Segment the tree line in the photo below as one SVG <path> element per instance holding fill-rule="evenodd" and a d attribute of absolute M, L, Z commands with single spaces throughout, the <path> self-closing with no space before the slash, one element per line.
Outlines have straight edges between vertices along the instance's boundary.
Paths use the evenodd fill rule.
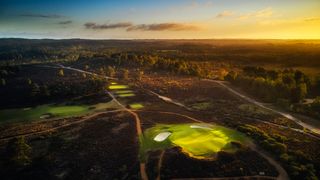
<path fill-rule="evenodd" d="M 245 67 L 242 69 L 242 73 L 237 73 L 233 71 L 229 72 L 225 79 L 229 81 L 233 84 L 242 88 L 251 94 L 258 97 L 266 102 L 277 102 L 282 100 L 286 100 L 290 103 L 297 103 L 301 101 L 308 96 L 315 95 L 320 95 L 320 79 L 313 81 L 305 74 L 298 70 L 287 69 L 283 70 L 267 70 L 261 67 Z"/>
<path fill-rule="evenodd" d="M 178 59 L 173 59 L 162 57 L 157 55 L 143 54 L 137 55 L 139 54 L 125 53 L 119 53 L 115 54 L 111 54 L 111 58 L 115 61 L 115 65 L 120 66 L 124 66 L 148 68 L 157 70 L 170 71 L 168 72 L 184 75 L 189 75 L 208 78 L 213 77 L 212 68 L 212 64 L 207 62 L 202 62 L 186 61 Z"/>
<path fill-rule="evenodd" d="M 0 106 L 5 107 L 28 105 L 31 105 L 41 103 L 46 103 L 51 100 L 61 100 L 65 98 L 75 97 L 90 94 L 102 92 L 105 88 L 106 84 L 106 80 L 102 78 L 89 76 L 87 77 L 84 73 L 81 78 L 81 74 L 74 80 L 68 81 L 67 77 L 62 77 L 66 74 L 63 69 L 58 69 L 56 73 L 57 79 L 53 81 L 52 80 L 43 82 L 44 81 L 39 81 L 32 77 L 26 77 L 20 78 L 16 75 L 20 71 L 18 66 L 11 66 L 7 68 L 0 69 L 1 79 L 5 79 L 6 83 L 2 83 L 0 86 L 0 93 L 4 95 L 1 102 L 0 101 Z"/>

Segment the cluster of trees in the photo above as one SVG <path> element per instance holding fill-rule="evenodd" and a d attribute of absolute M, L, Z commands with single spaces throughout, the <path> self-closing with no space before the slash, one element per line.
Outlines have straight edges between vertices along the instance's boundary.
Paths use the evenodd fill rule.
<path fill-rule="evenodd" d="M 66 141 L 62 138 L 57 136 L 51 136 L 47 139 L 48 149 L 43 151 L 39 154 L 33 152 L 33 148 L 26 138 L 22 136 L 10 140 L 7 145 L 4 151 L 1 152 L 2 160 L 0 167 L 0 172 L 2 179 L 56 179 L 55 174 L 51 171 L 55 163 L 53 154 L 61 149 L 61 147 L 65 145 Z"/>
<path fill-rule="evenodd" d="M 142 54 L 142 55 L 122 53 L 117 53 L 119 54 L 114 54 L 110 56 L 115 60 L 115 64 L 119 66 L 141 67 L 167 71 L 178 74 L 187 75 L 191 75 L 201 77 L 205 77 L 209 78 L 213 76 L 211 65 L 210 63 L 200 62 L 187 61 L 175 59 L 166 58 L 155 55 Z"/>
<path fill-rule="evenodd" d="M 133 69 L 129 70 L 128 68 L 116 68 L 115 66 L 111 66 L 110 65 L 106 66 L 102 66 L 99 68 L 97 73 L 103 76 L 113 77 L 117 77 L 116 76 L 124 80 L 132 79 L 141 80 L 144 74 L 144 71 L 139 69 Z"/>
<path fill-rule="evenodd" d="M 298 113 L 305 114 L 312 117 L 319 119 L 320 119 L 320 96 L 316 98 L 315 99 L 312 103 L 304 104 L 296 104 L 292 106 L 291 110 Z"/>
<path fill-rule="evenodd" d="M 0 68 L 0 93 L 4 95 L 0 104 L 1 107 L 13 107 L 28 106 L 37 104 L 42 103 L 46 103 L 52 100 L 61 100 L 64 98 L 69 98 L 81 96 L 89 94 L 98 93 L 102 92 L 105 88 L 106 82 L 104 78 L 102 78 L 84 75 L 83 74 L 70 76 L 65 77 L 66 75 L 63 69 L 59 69 L 55 72 L 51 73 L 57 78 L 49 78 L 50 75 L 45 75 L 42 79 L 31 74 L 27 76 L 29 69 L 23 72 L 19 66 L 6 66 Z M 21 73 L 25 77 L 21 78 Z M 22 71 L 19 73 L 20 69 Z"/>
<path fill-rule="evenodd" d="M 277 134 L 269 135 L 262 130 L 254 126 L 248 125 L 243 125 L 238 127 L 238 130 L 253 138 L 259 145 L 279 159 L 284 166 L 288 173 L 292 179 L 317 179 L 316 172 L 312 159 L 308 158 L 302 151 L 298 150 L 289 151 L 284 143 L 289 140 L 285 137 Z"/>
<path fill-rule="evenodd" d="M 62 60 L 67 59 L 70 61 L 77 60 L 80 54 L 80 48 L 74 45 L 66 45 L 58 46 L 52 42 L 43 44 L 40 42 L 31 42 L 34 40 L 30 40 L 30 42 L 21 42 L 24 40 L 20 40 L 16 42 L 9 42 L 5 43 L 4 41 L 0 41 L 0 49 L 3 51 L 0 51 L 0 64 L 9 63 L 13 65 L 29 63 L 49 62 L 53 62 Z"/>
<path fill-rule="evenodd" d="M 29 165 L 32 161 L 31 160 L 31 152 L 32 148 L 27 144 L 25 139 L 22 135 L 22 137 L 18 137 L 10 141 L 7 146 L 7 152 L 10 163 L 11 161 L 10 165 L 14 166 L 21 167 Z"/>
<path fill-rule="evenodd" d="M 11 66 L 7 65 L 0 68 L 0 86 L 5 86 L 7 83 L 7 79 L 11 77 L 16 75 L 16 73 L 18 73 L 21 69 L 21 67 L 19 66 Z"/>
<path fill-rule="evenodd" d="M 299 70 L 290 70 L 286 69 L 281 71 L 269 70 L 259 67 L 244 67 L 242 73 L 238 74 L 232 71 L 228 73 L 225 79 L 238 86 L 244 89 L 250 93 L 258 97 L 267 102 L 276 102 L 279 100 L 284 99 L 289 101 L 293 103 L 301 102 L 308 94 L 308 92 L 315 91 L 314 89 L 320 85 L 315 85 L 311 82 L 310 78 Z"/>
<path fill-rule="evenodd" d="M 115 67 L 109 66 L 105 67 L 105 66 L 101 67 L 99 69 L 99 74 L 104 76 L 113 77 L 116 75 L 116 71 Z"/>
<path fill-rule="evenodd" d="M 254 126 L 248 125 L 243 125 L 245 126 L 240 126 L 239 125 L 238 130 L 248 135 L 253 137 L 255 140 L 259 141 L 259 144 L 265 149 L 275 154 L 279 154 L 286 153 L 287 151 L 287 146 L 282 142 L 286 140 L 286 138 L 282 136 L 276 137 L 281 141 L 279 142 L 275 139 L 271 137 L 266 133 L 260 129 Z"/>
<path fill-rule="evenodd" d="M 31 83 L 29 87 L 29 97 L 35 100 L 35 99 L 39 100 L 44 99 L 52 99 L 64 97 L 70 97 L 79 96 L 92 93 L 101 92 L 105 87 L 105 80 L 98 78 L 89 78 L 84 81 L 81 81 L 81 83 L 73 82 L 75 83 L 70 83 L 62 81 L 60 81 L 48 85 L 46 84 Z"/>

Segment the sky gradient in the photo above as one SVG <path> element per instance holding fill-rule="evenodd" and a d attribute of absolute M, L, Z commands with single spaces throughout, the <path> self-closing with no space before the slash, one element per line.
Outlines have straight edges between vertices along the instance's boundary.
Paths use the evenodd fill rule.
<path fill-rule="evenodd" d="M 320 0 L 205 0 L 127 0 L 53 0 L 49 1 L 43 0 L 0 0 L 0 38 L 16 37 L 21 38 L 55 38 L 59 39 L 70 38 L 101 39 L 211 39 L 232 38 L 251 39 L 320 39 Z"/>

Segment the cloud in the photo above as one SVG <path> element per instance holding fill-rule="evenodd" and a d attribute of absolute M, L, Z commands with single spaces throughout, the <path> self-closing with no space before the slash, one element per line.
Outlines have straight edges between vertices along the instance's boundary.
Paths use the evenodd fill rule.
<path fill-rule="evenodd" d="M 57 23 L 61 25 L 71 24 L 73 22 L 70 20 L 66 20 L 68 21 L 61 21 Z"/>
<path fill-rule="evenodd" d="M 110 29 L 123 28 L 127 28 L 133 25 L 131 24 L 133 23 L 128 22 L 124 22 L 111 24 L 99 24 L 91 22 L 87 22 L 89 23 L 85 23 L 84 26 L 88 29 Z"/>
<path fill-rule="evenodd" d="M 197 30 L 198 28 L 198 27 L 191 25 L 184 24 L 178 23 L 160 23 L 158 24 L 143 24 L 132 26 L 128 28 L 127 27 L 127 31 L 182 31 Z"/>
<path fill-rule="evenodd" d="M 243 19 L 242 20 L 250 18 L 266 18 L 271 17 L 274 13 L 271 7 L 269 7 L 267 8 L 253 12 L 245 14 L 239 16 L 239 19 Z"/>
<path fill-rule="evenodd" d="M 192 25 L 180 23 L 168 23 L 148 24 L 140 24 L 134 25 L 133 23 L 129 22 L 124 22 L 109 24 L 99 24 L 92 22 L 88 22 L 83 25 L 88 29 L 95 29 L 100 30 L 107 29 L 111 29 L 122 28 L 127 30 L 125 31 L 183 31 L 196 30 L 199 28 L 193 25 Z"/>
<path fill-rule="evenodd" d="M 184 7 L 187 9 L 191 9 L 202 8 L 209 7 L 213 6 L 213 5 L 212 1 L 199 2 L 199 1 L 194 0 L 192 1 Z"/>
<path fill-rule="evenodd" d="M 40 18 L 47 18 L 56 19 L 66 17 L 61 15 L 55 14 L 37 14 L 31 13 L 27 13 L 25 14 L 20 14 L 20 16 L 25 17 Z"/>
<path fill-rule="evenodd" d="M 312 17 L 308 18 L 305 18 L 304 21 L 309 22 L 320 21 L 320 17 Z"/>
<path fill-rule="evenodd" d="M 267 17 L 271 17 L 273 15 L 273 11 L 271 7 L 267 8 L 266 8 L 256 12 L 253 14 L 255 17 L 266 18 Z"/>
<path fill-rule="evenodd" d="M 217 14 L 216 18 L 230 17 L 230 16 L 234 15 L 234 12 L 230 11 L 224 11 L 222 12 L 218 14 Z"/>
<path fill-rule="evenodd" d="M 274 26 L 281 25 L 285 26 L 292 25 L 299 26 L 309 24 L 317 24 L 315 23 L 320 22 L 320 17 L 306 17 L 302 18 L 297 18 L 287 19 L 289 18 L 281 19 L 266 19 L 259 21 L 258 22 L 259 25 L 270 26 Z"/>
<path fill-rule="evenodd" d="M 208 0 L 206 1 L 192 0 L 188 0 L 190 1 L 185 1 L 187 2 L 179 6 L 172 7 L 171 6 L 169 10 L 173 12 L 182 11 L 192 11 L 197 9 L 202 10 L 205 8 L 209 8 L 213 7 L 213 5 L 212 1 Z"/>

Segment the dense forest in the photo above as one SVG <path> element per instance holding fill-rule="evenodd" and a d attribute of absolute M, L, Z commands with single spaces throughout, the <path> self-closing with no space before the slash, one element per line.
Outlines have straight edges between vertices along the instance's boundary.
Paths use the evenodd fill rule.
<path fill-rule="evenodd" d="M 318 118 L 320 117 L 320 77 L 310 77 L 298 70 L 286 69 L 277 71 L 273 70 L 267 70 L 261 67 L 244 67 L 240 74 L 233 71 L 229 72 L 225 79 L 229 81 L 236 86 L 240 87 L 246 91 L 253 96 L 258 97 L 265 102 L 269 102 L 278 104 L 278 105 L 290 110 L 302 113 Z M 309 104 L 303 104 L 304 98 L 316 98 L 313 102 Z"/>
<path fill-rule="evenodd" d="M 62 69 L 45 69 L 41 71 L 37 70 L 36 67 L 22 66 L 4 66 L 0 68 L 1 77 L 0 94 L 4 95 L 0 103 L 0 107 L 20 107 L 27 106 L 55 101 L 56 102 L 65 100 L 67 98 L 72 98 L 88 94 L 103 92 L 106 83 L 105 79 L 97 77 L 90 77 L 85 74 L 78 73 L 76 74 L 70 74 L 70 72 L 66 72 Z M 45 73 L 49 76 L 43 76 L 42 73 Z M 69 73 L 66 76 L 65 73 Z"/>
<path fill-rule="evenodd" d="M 41 40 L 15 39 L 0 39 L 0 63 L 29 63 L 57 61 L 68 60 L 66 61 L 77 60 L 86 57 L 110 57 L 110 55 L 117 53 L 133 53 L 137 55 L 141 55 L 145 54 L 149 55 L 158 56 L 162 58 L 189 61 L 206 61 L 218 63 L 230 63 L 238 65 L 244 65 L 248 63 L 252 65 L 257 65 L 262 66 L 270 64 L 285 67 L 297 67 L 301 66 L 310 67 L 320 67 L 320 63 L 318 60 L 320 57 L 320 42 L 315 40 L 222 40 L 84 40 L 80 39 L 60 40 L 51 40 L 47 39 Z"/>

